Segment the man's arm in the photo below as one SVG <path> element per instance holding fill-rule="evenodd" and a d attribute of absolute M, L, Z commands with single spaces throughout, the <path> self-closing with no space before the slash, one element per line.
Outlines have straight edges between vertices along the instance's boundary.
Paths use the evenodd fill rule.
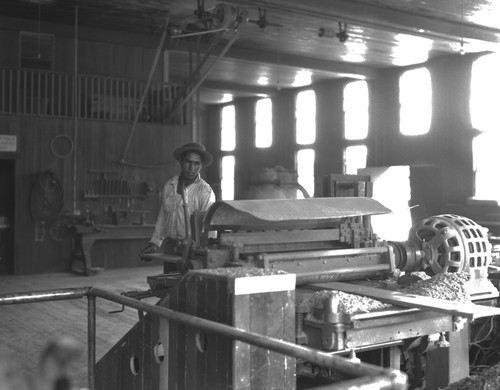
<path fill-rule="evenodd" d="M 210 206 L 216 201 L 215 195 L 213 191 L 209 185 L 207 189 L 207 190 L 202 193 L 200 197 L 200 201 L 199 206 L 200 204 L 200 210 L 198 211 L 207 211 Z"/>
<path fill-rule="evenodd" d="M 166 236 L 166 219 L 165 212 L 164 199 L 167 194 L 168 182 L 164 187 L 162 194 L 160 208 L 155 226 L 155 229 L 151 238 L 147 245 L 139 252 L 139 256 L 146 254 L 157 253 L 162 244 L 162 243 Z M 151 260 L 149 259 L 143 259 L 146 260 Z"/>

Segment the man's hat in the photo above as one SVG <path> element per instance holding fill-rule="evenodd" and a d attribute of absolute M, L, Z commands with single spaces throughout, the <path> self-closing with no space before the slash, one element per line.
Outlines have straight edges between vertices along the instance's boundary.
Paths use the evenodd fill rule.
<path fill-rule="evenodd" d="M 209 166 L 213 162 L 213 158 L 211 154 L 207 152 L 205 148 L 202 144 L 195 142 L 190 142 L 192 143 L 187 143 L 176 149 L 173 153 L 174 158 L 180 162 L 184 154 L 188 152 L 192 152 L 197 153 L 202 156 L 203 166 Z"/>

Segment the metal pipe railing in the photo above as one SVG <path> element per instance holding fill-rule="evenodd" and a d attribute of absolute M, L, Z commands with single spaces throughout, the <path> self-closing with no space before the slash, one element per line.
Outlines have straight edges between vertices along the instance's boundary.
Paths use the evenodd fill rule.
<path fill-rule="evenodd" d="M 1 294 L 0 297 L 0 305 L 4 305 L 39 302 L 51 301 L 82 298 L 88 294 L 91 288 L 89 287 L 83 287 L 79 288 L 72 288 L 48 290 Z"/>
<path fill-rule="evenodd" d="M 95 390 L 95 375 L 96 353 L 96 300 L 95 296 L 88 294 L 88 313 L 88 345 L 88 384 L 90 390 Z"/>
<path fill-rule="evenodd" d="M 347 359 L 285 341 L 240 329 L 156 305 L 152 305 L 141 301 L 98 288 L 84 287 L 80 288 L 5 294 L 0 295 L 0 305 L 40 302 L 44 301 L 80 298 L 87 296 L 88 302 L 88 381 L 90 390 L 95 390 L 95 357 L 96 315 L 95 298 L 100 298 L 130 307 L 190 326 L 204 330 L 290 356 L 303 359 L 313 364 L 335 370 L 343 374 L 355 377 L 355 379 L 332 385 L 320 389 L 351 389 L 350 385 L 367 386 L 372 390 L 402 390 L 407 389 L 407 378 L 405 374 L 397 370 L 387 369 L 374 365 L 361 362 L 353 362 Z"/>

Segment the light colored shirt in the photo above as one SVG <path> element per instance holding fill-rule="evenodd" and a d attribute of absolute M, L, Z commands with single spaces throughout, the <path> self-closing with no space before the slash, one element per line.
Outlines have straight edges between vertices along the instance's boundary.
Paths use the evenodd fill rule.
<path fill-rule="evenodd" d="M 166 182 L 162 194 L 161 207 L 157 219 L 155 230 L 150 241 L 160 247 L 162 243 L 166 238 L 179 239 L 186 239 L 184 212 L 182 195 L 177 192 L 179 178 L 178 174 Z M 184 189 L 186 196 L 188 207 L 189 215 L 196 211 L 206 211 L 215 201 L 215 195 L 211 187 L 198 175 L 194 182 Z"/>

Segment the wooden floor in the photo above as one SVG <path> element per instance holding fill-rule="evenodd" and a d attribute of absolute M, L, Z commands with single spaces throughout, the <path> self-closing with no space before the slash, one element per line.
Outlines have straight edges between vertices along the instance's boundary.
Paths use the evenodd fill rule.
<path fill-rule="evenodd" d="M 75 386 L 87 388 L 87 298 L 59 301 L 8 305 L 0 306 L 0 353 L 19 363 L 27 373 L 34 371 L 41 351 L 48 341 L 63 336 L 69 336 L 82 343 L 82 357 L 73 364 L 70 370 Z M 136 268 L 108 270 L 101 271 L 96 275 L 88 277 L 70 273 L 14 276 L 0 275 L 0 294 L 77 287 L 97 287 L 118 293 L 133 291 L 143 291 L 148 290 L 147 276 L 162 274 L 162 265 L 154 265 Z M 138 320 L 138 314 L 136 310 L 127 307 L 122 313 L 110 314 L 110 311 L 121 310 L 121 305 L 100 299 L 96 299 L 96 354 L 98 359 L 104 355 L 121 337 L 125 335 Z M 154 304 L 158 298 L 149 298 L 143 301 Z"/>

